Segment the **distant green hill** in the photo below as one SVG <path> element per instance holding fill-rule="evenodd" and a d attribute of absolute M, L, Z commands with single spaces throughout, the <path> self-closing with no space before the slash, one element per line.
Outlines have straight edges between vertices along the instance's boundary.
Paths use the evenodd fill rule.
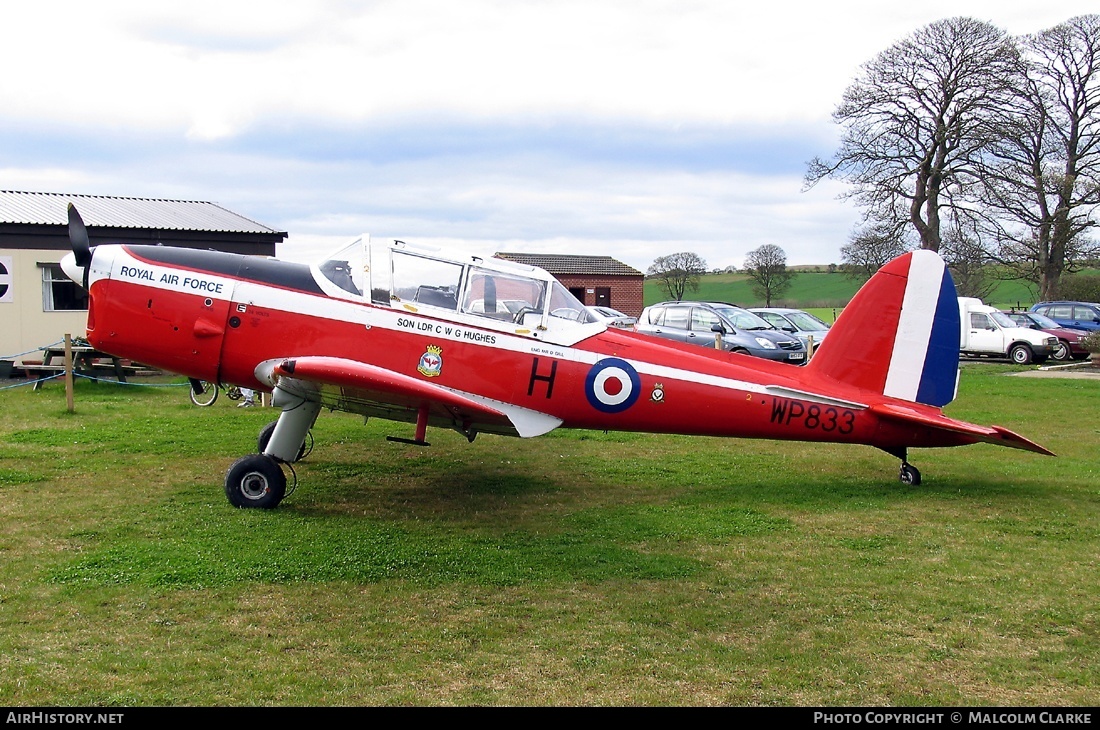
<path fill-rule="evenodd" d="M 793 282 L 784 297 L 773 305 L 813 310 L 826 321 L 832 321 L 828 310 L 839 311 L 849 302 L 861 284 L 840 273 L 808 271 L 798 271 L 793 278 Z M 717 301 L 725 301 L 748 307 L 765 305 L 764 301 L 753 294 L 749 277 L 744 274 L 708 274 L 701 278 L 698 290 L 686 293 L 684 298 Z M 998 307 L 1029 306 L 1036 301 L 1034 293 L 1027 283 L 1020 281 L 1002 281 L 998 285 L 988 303 Z M 653 281 L 645 281 L 644 302 L 648 305 L 664 300 L 666 296 Z"/>

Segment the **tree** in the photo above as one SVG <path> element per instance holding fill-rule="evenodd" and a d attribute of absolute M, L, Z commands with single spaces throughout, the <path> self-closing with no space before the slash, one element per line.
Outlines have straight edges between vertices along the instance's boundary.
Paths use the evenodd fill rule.
<path fill-rule="evenodd" d="M 706 261 L 696 254 L 691 252 L 681 252 L 665 256 L 658 257 L 647 270 L 647 276 L 657 281 L 660 288 L 667 293 L 668 298 L 680 301 L 687 290 L 696 291 L 699 285 L 699 279 L 707 270 Z"/>
<path fill-rule="evenodd" d="M 862 228 L 854 230 L 847 245 L 840 248 L 843 271 L 847 277 L 860 281 L 866 281 L 885 264 L 911 248 L 905 241 L 896 226 L 880 222 L 871 222 Z"/>
<path fill-rule="evenodd" d="M 749 275 L 752 282 L 752 290 L 755 296 L 765 299 L 765 306 L 771 307 L 773 299 L 778 299 L 790 286 L 793 273 L 787 269 L 785 253 L 782 248 L 773 244 L 765 244 L 747 254 L 743 271 Z"/>
<path fill-rule="evenodd" d="M 1064 299 L 1075 301 L 1100 302 L 1100 275 L 1079 273 L 1065 277 L 1061 292 Z"/>
<path fill-rule="evenodd" d="M 844 128 L 841 144 L 832 161 L 811 160 L 805 179 L 808 187 L 827 177 L 841 178 L 852 186 L 846 196 L 883 221 L 906 221 L 914 227 L 922 248 L 938 251 L 941 243 L 941 207 L 955 207 L 959 216 L 965 195 L 975 176 L 975 161 L 988 143 L 987 110 L 998 108 L 1011 90 L 1011 81 L 1019 66 L 1019 53 L 1011 37 L 991 24 L 963 16 L 934 22 L 880 53 L 862 67 L 860 76 L 848 87 L 832 118 Z"/>
<path fill-rule="evenodd" d="M 1094 215 L 1100 204 L 1100 15 L 1081 15 L 1057 26 L 1022 39 L 1028 62 L 1014 78 L 1015 95 L 992 127 L 997 136 L 983 170 L 983 201 L 988 209 L 984 225 L 999 244 L 999 260 L 1013 267 L 1018 275 L 1037 284 L 1041 300 L 1058 299 L 1062 274 L 1076 270 L 1099 250 L 1087 231 L 1097 225 Z"/>
<path fill-rule="evenodd" d="M 987 301 L 995 289 L 998 282 L 989 276 L 990 256 L 982 244 L 972 219 L 952 220 L 944 235 L 940 252 L 952 276 L 958 296 L 973 297 Z"/>

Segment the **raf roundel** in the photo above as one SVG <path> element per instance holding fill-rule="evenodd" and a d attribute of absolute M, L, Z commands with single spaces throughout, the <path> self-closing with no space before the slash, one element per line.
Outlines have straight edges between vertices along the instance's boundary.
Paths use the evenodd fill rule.
<path fill-rule="evenodd" d="M 585 383 L 585 395 L 591 406 L 604 413 L 619 413 L 631 407 L 637 400 L 641 391 L 641 384 L 639 376 L 635 369 L 627 361 L 616 358 L 606 358 L 596 363 L 588 373 Z"/>

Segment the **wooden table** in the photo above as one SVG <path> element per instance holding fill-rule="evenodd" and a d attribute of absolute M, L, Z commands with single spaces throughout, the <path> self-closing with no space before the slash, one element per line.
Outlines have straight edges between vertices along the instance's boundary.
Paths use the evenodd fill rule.
<path fill-rule="evenodd" d="M 71 347 L 73 372 L 93 376 L 97 374 L 114 375 L 119 382 L 126 383 L 126 369 L 134 370 L 133 366 L 124 366 L 118 357 L 97 350 L 89 346 L 79 346 L 75 345 Z M 18 366 L 25 371 L 31 371 L 57 374 L 65 372 L 65 346 L 51 346 L 42 349 L 43 357 L 41 364 L 25 364 Z M 37 381 L 34 386 L 35 391 L 41 387 L 41 381 Z"/>

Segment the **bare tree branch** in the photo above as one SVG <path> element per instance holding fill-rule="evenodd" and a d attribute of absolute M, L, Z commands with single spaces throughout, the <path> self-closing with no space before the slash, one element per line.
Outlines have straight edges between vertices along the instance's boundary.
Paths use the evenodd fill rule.
<path fill-rule="evenodd" d="M 852 186 L 845 196 L 882 217 L 908 221 L 919 236 L 921 247 L 936 250 L 940 248 L 942 209 L 966 209 L 968 188 L 977 179 L 975 162 L 989 142 L 985 112 L 998 107 L 1011 90 L 1010 81 L 1019 66 L 1019 53 L 1011 37 L 993 25 L 970 18 L 958 17 L 936 21 L 887 49 L 862 67 L 860 76 L 848 87 L 832 118 L 846 129 L 833 161 L 813 160 L 808 167 L 805 184 L 810 187 L 826 177 L 840 178 Z"/>
<path fill-rule="evenodd" d="M 790 287 L 793 274 L 786 266 L 786 255 L 782 248 L 773 244 L 765 244 L 748 253 L 745 261 L 744 270 L 753 282 L 752 288 L 755 295 L 765 299 L 765 306 L 771 307 L 773 301 L 781 296 Z"/>
<path fill-rule="evenodd" d="M 681 300 L 688 289 L 694 291 L 698 289 L 700 276 L 706 273 L 707 267 L 705 260 L 693 252 L 681 252 L 665 256 L 658 257 L 647 270 L 647 276 L 657 281 L 660 288 L 664 291 L 670 299 Z"/>
<path fill-rule="evenodd" d="M 1021 40 L 1029 62 L 1015 78 L 1015 95 L 999 117 L 990 120 L 998 140 L 989 148 L 982 174 L 982 200 L 987 210 L 982 222 L 998 244 L 998 259 L 1038 286 L 1040 300 L 1057 299 L 1062 274 L 1077 270 L 1100 251 L 1088 232 L 1098 225 L 1095 216 L 1100 204 L 1100 15 L 1081 15 L 1057 26 Z"/>

